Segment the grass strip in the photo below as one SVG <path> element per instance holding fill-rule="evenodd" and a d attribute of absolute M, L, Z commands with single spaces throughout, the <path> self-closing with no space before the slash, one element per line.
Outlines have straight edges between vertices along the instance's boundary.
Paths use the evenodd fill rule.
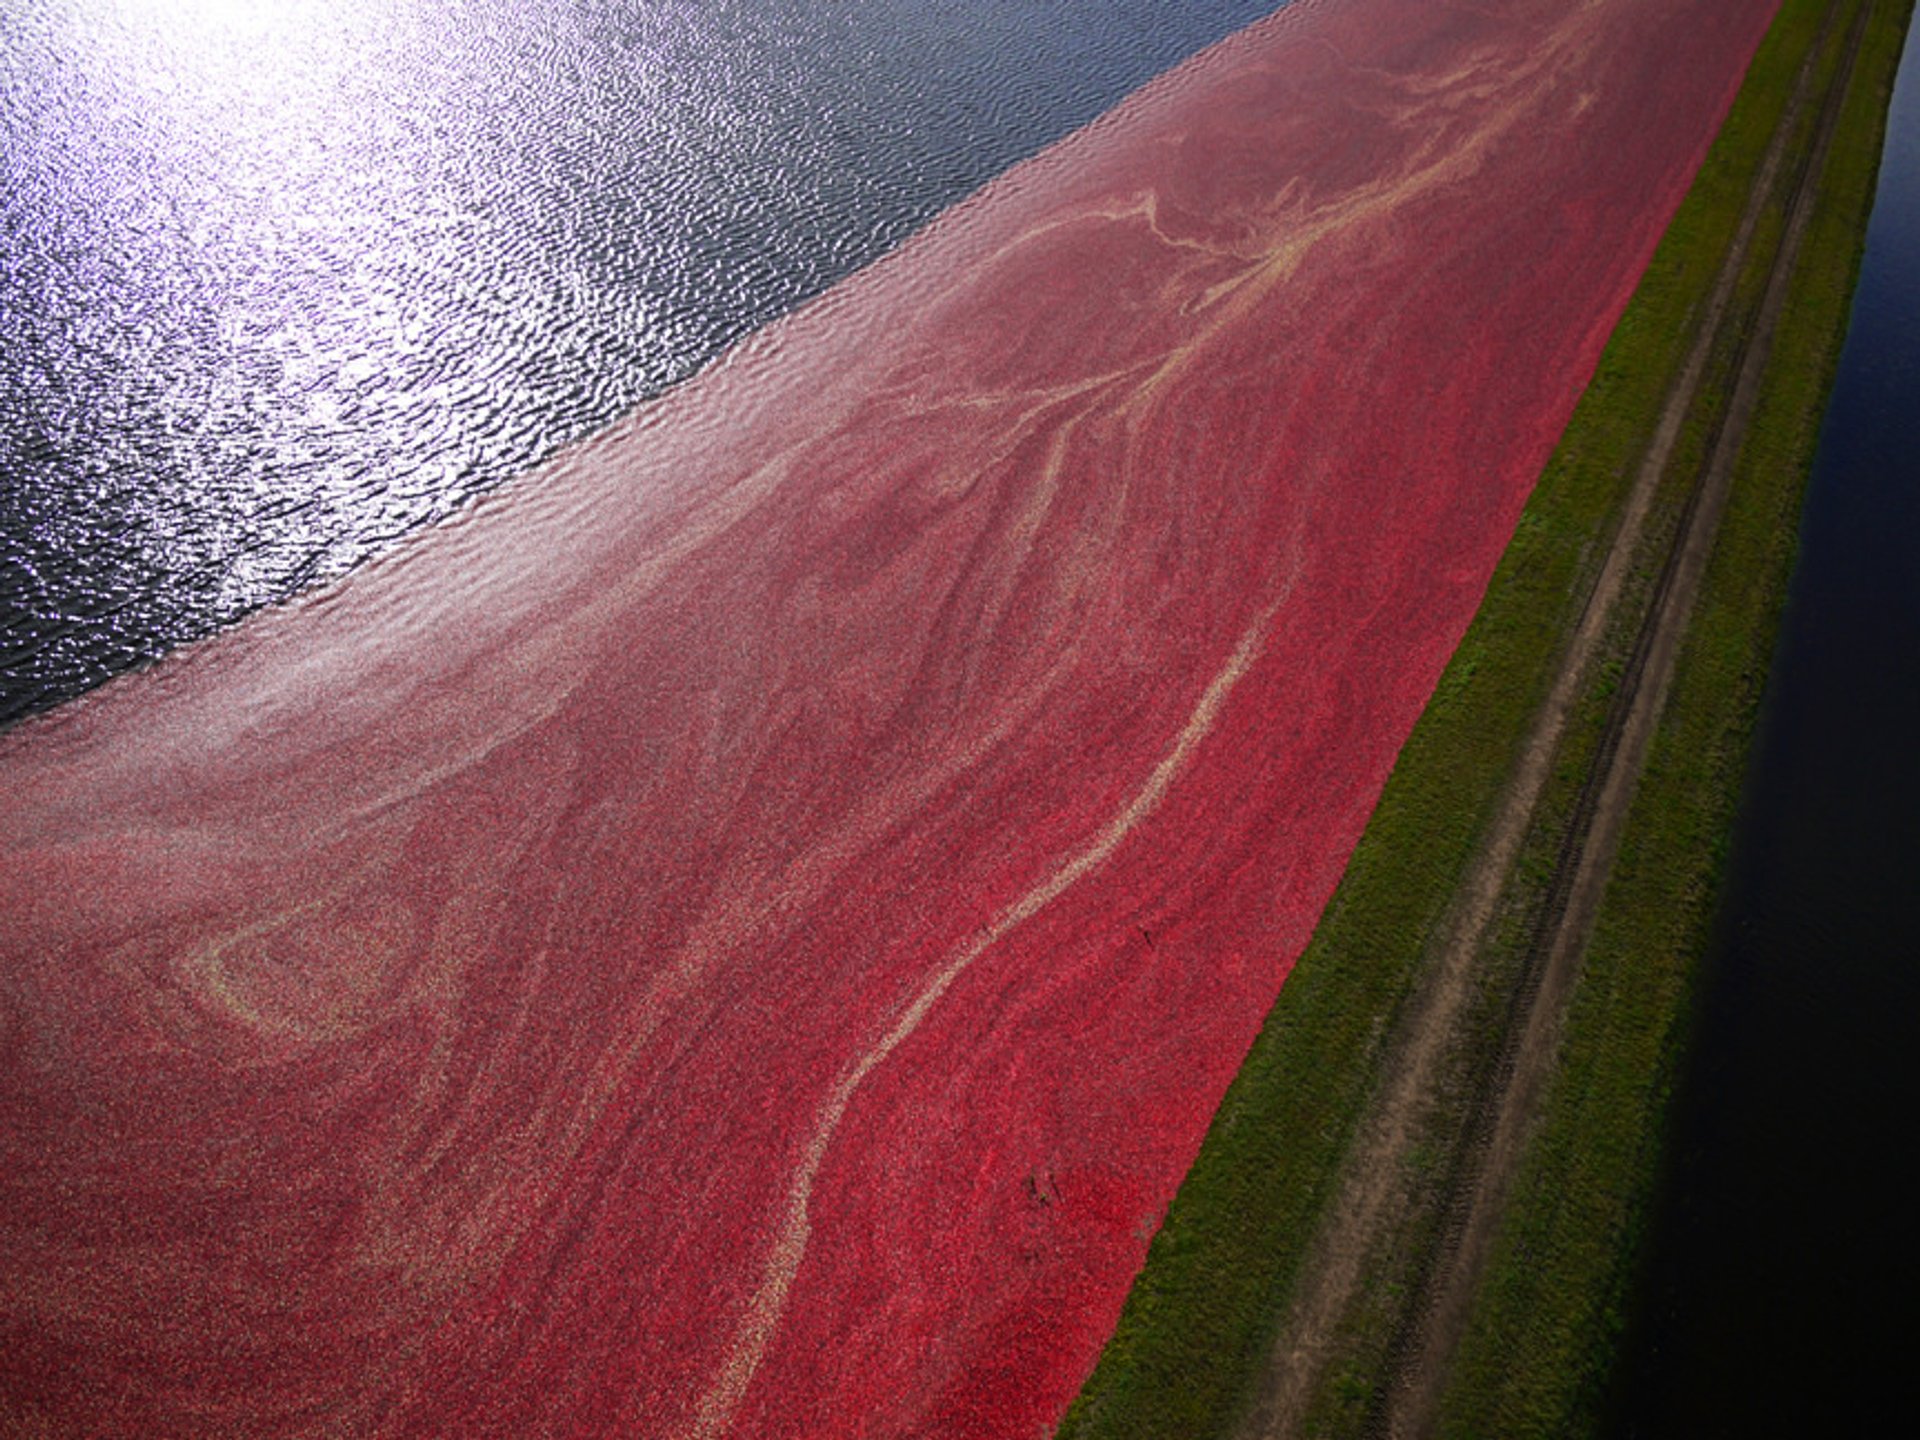
<path fill-rule="evenodd" d="M 1411 989 L 1498 801 L 1606 550 L 1630 481 L 1687 351 L 1765 149 L 1820 20 L 1819 0 L 1789 0 L 1755 58 L 1736 104 L 1641 282 L 1519 524 L 1477 615 L 1407 743 L 1338 890 L 1228 1094 L 1154 1244 L 1103 1357 L 1059 1430 L 1064 1438 L 1222 1435 L 1240 1418 L 1269 1353 L 1293 1284 L 1360 1117 L 1395 1014 Z"/>
<path fill-rule="evenodd" d="M 1670 1091 L 1714 907 L 1775 635 L 1791 575 L 1802 496 L 1847 322 L 1874 190 L 1888 104 L 1913 4 L 1881 4 L 1869 24 L 1755 416 L 1660 728 L 1655 736 L 1569 1015 L 1557 1071 L 1521 1168 L 1442 1406 L 1442 1435 L 1565 1436 L 1593 1431 L 1622 1328 L 1664 1135 Z"/>

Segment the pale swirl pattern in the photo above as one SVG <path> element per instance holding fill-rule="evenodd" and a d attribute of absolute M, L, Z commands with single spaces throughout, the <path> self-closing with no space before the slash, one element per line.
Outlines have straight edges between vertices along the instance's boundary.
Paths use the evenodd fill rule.
<path fill-rule="evenodd" d="M 664 397 L 331 589 L 253 620 L 0 739 L 0 1283 L 6 1416 L 45 1433 L 1030 1436 L 1053 1425 L 1088 1370 L 1219 1098 L 1325 903 L 1615 321 L 1725 111 L 1773 3 L 1306 0 L 1188 62 Z"/>

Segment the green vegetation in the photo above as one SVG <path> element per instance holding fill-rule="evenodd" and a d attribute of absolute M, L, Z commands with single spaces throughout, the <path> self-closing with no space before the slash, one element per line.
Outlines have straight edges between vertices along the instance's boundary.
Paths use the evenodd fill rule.
<path fill-rule="evenodd" d="M 1846 323 L 1892 83 L 1913 3 L 1880 6 L 1869 23 L 1767 374 L 1767 385 L 1737 468 L 1733 493 L 1636 799 L 1569 1015 L 1559 1067 L 1515 1185 L 1442 1405 L 1442 1434 L 1564 1436 L 1593 1429 L 1623 1317 L 1645 1207 L 1656 1173 L 1667 1095 L 1685 1029 L 1690 990 L 1711 923 L 1720 869 L 1794 553 L 1801 493 Z"/>
<path fill-rule="evenodd" d="M 1175 1200 L 1103 1358 L 1060 1429 L 1062 1438 L 1223 1435 L 1246 1410 L 1370 1092 L 1396 1017 L 1432 954 L 1588 595 L 1671 384 L 1683 364 L 1767 146 L 1828 7 L 1823 0 L 1787 0 L 1714 147 L 1652 262 L 1522 519 L 1476 617 L 1404 750 L 1342 883 L 1221 1108 L 1192 1171 Z M 1675 689 L 1624 844 L 1541 1133 L 1529 1154 L 1442 1413 L 1452 1434 L 1564 1433 L 1590 1412 L 1608 1358 L 1638 1210 L 1654 1161 L 1672 1037 L 1702 930 L 1793 546 L 1798 498 L 1850 293 L 1891 72 L 1911 0 L 1901 0 L 1870 32 L 1776 356 Z M 1490 940 L 1464 1046 L 1447 1060 L 1432 1144 L 1417 1151 L 1409 1181 L 1417 1199 L 1343 1327 L 1334 1368 L 1307 1413 L 1310 1431 L 1351 1432 L 1377 1399 L 1403 1312 L 1432 1252 L 1450 1167 L 1446 1127 L 1460 1125 L 1476 1082 L 1496 1060 L 1508 1002 L 1614 684 L 1715 423 L 1737 353 L 1718 352 L 1651 515 L 1596 673 L 1579 701 Z M 1735 306 L 1755 302 L 1779 234 L 1776 212 L 1757 235 Z M 1829 69 L 1845 26 L 1828 31 Z"/>

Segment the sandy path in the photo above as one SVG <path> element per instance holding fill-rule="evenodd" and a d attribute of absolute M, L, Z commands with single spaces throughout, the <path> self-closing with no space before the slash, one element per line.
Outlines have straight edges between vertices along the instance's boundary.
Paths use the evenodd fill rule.
<path fill-rule="evenodd" d="M 1787 137 L 1810 98 L 1819 46 L 1814 47 L 1771 142 L 1706 309 L 1699 334 L 1671 389 L 1604 563 L 1482 850 L 1461 889 L 1445 942 L 1410 1006 L 1327 1225 L 1316 1243 L 1245 1435 L 1276 1438 L 1295 1434 L 1362 1279 L 1362 1268 L 1385 1232 L 1408 1218 L 1403 1177 L 1445 1055 L 1467 1017 L 1474 961 L 1515 862 L 1570 714 L 1639 545 L 1648 509 L 1724 326 L 1749 322 L 1731 311 L 1733 291 L 1761 217 L 1771 205 L 1791 206 L 1791 220 L 1759 312 L 1751 321 L 1736 386 L 1621 686 L 1551 889 L 1546 927 L 1533 943 L 1542 960 L 1524 973 L 1535 988 L 1516 1013 L 1493 1093 L 1483 1096 L 1458 1143 L 1467 1147 L 1465 1204 L 1458 1203 L 1395 1359 L 1391 1393 L 1377 1415 L 1377 1432 L 1398 1437 L 1427 1434 L 1526 1133 L 1557 1052 L 1559 1029 L 1651 733 L 1665 700 L 1677 652 L 1711 547 L 1811 204 L 1845 76 L 1830 91 L 1811 160 L 1788 177 L 1784 200 L 1779 194 Z M 1856 23 L 1846 57 L 1849 68 L 1864 26 Z"/>
<path fill-rule="evenodd" d="M 1758 403 L 1772 342 L 1815 205 L 1817 187 L 1874 1 L 1865 0 L 1856 12 L 1842 61 L 1824 97 L 1811 155 L 1793 177 L 1784 201 L 1790 216 L 1759 311 L 1745 340 L 1735 388 L 1642 634 L 1621 691 L 1630 695 L 1602 740 L 1598 791 L 1566 901 L 1547 946 L 1545 966 L 1497 1113 L 1487 1154 L 1456 1244 L 1435 1286 L 1416 1347 L 1406 1358 L 1388 1414 L 1386 1433 L 1398 1437 L 1430 1433 L 1451 1360 L 1464 1330 L 1475 1285 L 1483 1268 L 1526 1137 L 1557 1054 L 1561 1026 L 1655 726 L 1665 706 L 1678 656 L 1728 499 L 1734 468 Z M 1804 86 L 1797 89 L 1783 126 L 1790 125 L 1807 99 Z M 1756 189 L 1770 194 L 1771 172 Z"/>

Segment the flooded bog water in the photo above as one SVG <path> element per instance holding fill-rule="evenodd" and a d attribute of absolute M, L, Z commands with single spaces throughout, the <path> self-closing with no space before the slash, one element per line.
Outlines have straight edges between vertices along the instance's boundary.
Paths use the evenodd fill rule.
<path fill-rule="evenodd" d="M 0 726 L 365 559 L 687 375 L 730 343 L 890 249 L 934 214 L 1188 55 L 1279 6 L 1279 0 L 946 4 L 933 0 L 625 0 L 583 9 L 557 0 L 249 5 L 108 0 L 20 0 L 0 24 Z"/>

